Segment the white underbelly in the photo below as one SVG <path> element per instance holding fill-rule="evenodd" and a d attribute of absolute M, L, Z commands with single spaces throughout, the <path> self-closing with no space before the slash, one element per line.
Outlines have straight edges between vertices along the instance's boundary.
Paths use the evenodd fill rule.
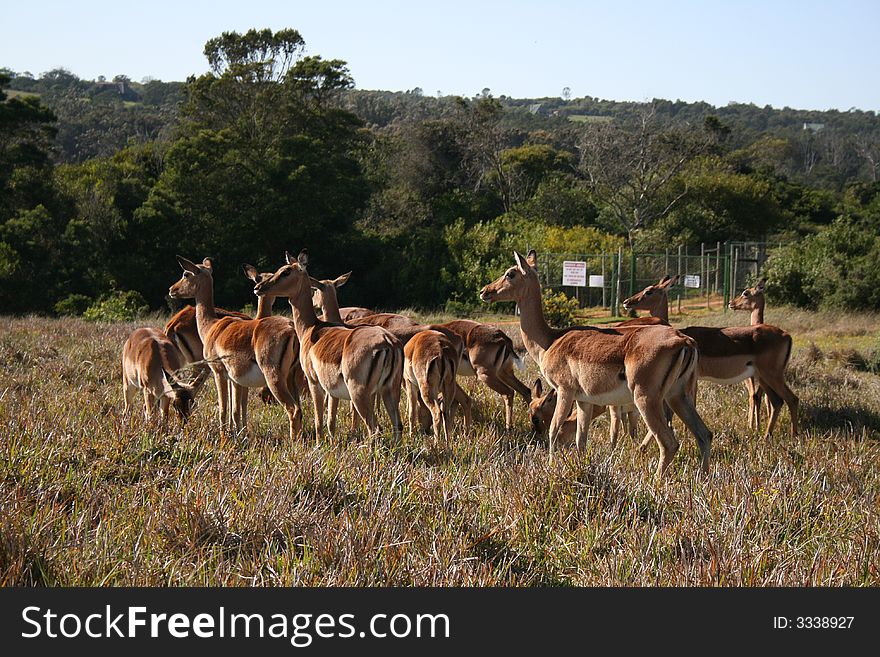
<path fill-rule="evenodd" d="M 476 373 L 469 359 L 463 358 L 460 360 L 459 367 L 457 372 L 458 376 L 475 377 Z"/>
<path fill-rule="evenodd" d="M 255 362 L 251 366 L 242 372 L 236 372 L 236 376 L 232 377 L 233 381 L 240 386 L 251 388 L 263 388 L 266 384 L 265 378 L 261 369 Z"/>
<path fill-rule="evenodd" d="M 350 400 L 350 393 L 341 375 L 333 386 L 325 388 L 326 392 L 331 396 L 337 399 Z"/>
<path fill-rule="evenodd" d="M 584 394 L 578 396 L 578 401 L 588 401 L 595 405 L 599 405 L 618 406 L 632 404 L 633 400 L 632 394 L 625 382 L 621 381 L 619 385 L 613 389 L 604 393 L 595 395 L 588 396 Z"/>
<path fill-rule="evenodd" d="M 721 385 L 733 385 L 741 382 L 748 378 L 752 377 L 754 374 L 754 365 L 749 365 L 740 373 L 734 376 L 727 378 L 721 378 L 709 376 L 700 376 L 698 380 L 702 380 Z"/>

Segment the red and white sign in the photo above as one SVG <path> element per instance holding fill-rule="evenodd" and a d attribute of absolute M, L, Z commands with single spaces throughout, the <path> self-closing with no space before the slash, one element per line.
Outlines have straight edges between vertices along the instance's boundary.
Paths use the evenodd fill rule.
<path fill-rule="evenodd" d="M 562 286 L 568 286 L 585 287 L 587 284 L 587 263 L 580 261 L 563 261 L 563 265 Z"/>

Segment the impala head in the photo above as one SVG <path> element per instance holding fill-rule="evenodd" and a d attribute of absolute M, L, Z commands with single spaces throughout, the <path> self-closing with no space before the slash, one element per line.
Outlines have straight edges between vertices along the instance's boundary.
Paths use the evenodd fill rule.
<path fill-rule="evenodd" d="M 531 425 L 534 432 L 541 436 L 547 436 L 549 427 L 551 421 L 555 410 L 557 399 L 557 394 L 555 390 L 551 389 L 545 393 L 540 379 L 537 378 L 531 390 L 532 396 L 528 411 Z"/>
<path fill-rule="evenodd" d="M 271 278 L 273 274 L 272 272 L 258 272 L 256 268 L 249 264 L 242 264 L 242 269 L 246 277 L 252 280 L 256 285 Z"/>
<path fill-rule="evenodd" d="M 289 252 L 285 252 L 286 263 L 266 279 L 258 282 L 254 288 L 254 292 L 258 297 L 269 296 L 296 298 L 302 295 L 309 295 L 311 286 L 310 278 L 306 270 L 308 259 L 308 252 L 304 249 L 295 258 Z"/>
<path fill-rule="evenodd" d="M 536 250 L 530 250 L 526 258 L 514 250 L 515 266 L 511 267 L 498 279 L 482 288 L 480 292 L 480 299 L 486 302 L 507 301 L 514 301 L 519 302 L 530 288 L 540 288 L 536 268 Z"/>
<path fill-rule="evenodd" d="M 205 379 L 202 378 L 193 384 L 187 384 L 180 381 L 172 374 L 163 369 L 163 374 L 168 387 L 165 394 L 170 399 L 170 404 L 183 422 L 187 421 L 195 405 L 195 398 L 198 391 Z"/>
<path fill-rule="evenodd" d="M 628 311 L 633 309 L 646 310 L 652 310 L 660 307 L 665 308 L 668 303 L 668 289 L 679 279 L 679 275 L 673 276 L 665 276 L 658 281 L 658 283 L 648 286 L 638 293 L 627 299 L 622 302 L 624 309 Z"/>
<path fill-rule="evenodd" d="M 327 279 L 321 280 L 310 278 L 312 290 L 312 302 L 314 307 L 319 308 L 324 308 L 325 297 L 331 295 L 336 301 L 336 290 L 348 281 L 352 273 L 351 271 L 331 280 Z"/>
<path fill-rule="evenodd" d="M 195 298 L 199 289 L 204 285 L 212 285 L 212 262 L 209 258 L 205 258 L 201 264 L 197 264 L 178 255 L 177 259 L 183 270 L 183 274 L 181 278 L 169 288 L 169 297 L 176 299 L 188 299 Z"/>
<path fill-rule="evenodd" d="M 764 294 L 766 279 L 761 279 L 756 285 L 750 288 L 746 288 L 739 296 L 729 302 L 729 308 L 732 310 L 737 310 L 752 311 L 764 306 L 765 300 Z"/>

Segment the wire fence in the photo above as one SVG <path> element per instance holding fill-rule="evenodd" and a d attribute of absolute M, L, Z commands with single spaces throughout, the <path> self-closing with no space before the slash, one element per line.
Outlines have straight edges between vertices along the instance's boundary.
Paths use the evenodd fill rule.
<path fill-rule="evenodd" d="M 539 253 L 537 262 L 539 278 L 545 289 L 564 292 L 567 296 L 577 299 L 580 308 L 591 309 L 589 314 L 619 316 L 623 300 L 667 275 L 679 275 L 679 279 L 669 292 L 670 307 L 696 306 L 726 311 L 729 301 L 758 277 L 771 251 L 781 245 L 763 242 L 731 242 L 671 248 L 661 253 L 635 253 L 621 249 L 616 253 L 583 254 L 573 253 Z"/>

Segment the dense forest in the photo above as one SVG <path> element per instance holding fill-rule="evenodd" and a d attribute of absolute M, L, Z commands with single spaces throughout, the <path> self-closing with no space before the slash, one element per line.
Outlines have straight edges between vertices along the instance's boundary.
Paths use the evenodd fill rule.
<path fill-rule="evenodd" d="M 723 107 L 658 99 L 643 103 L 584 98 L 513 99 L 483 89 L 470 98 L 426 94 L 419 88 L 404 92 L 358 90 L 344 61 L 304 55 L 305 41 L 296 30 L 225 33 L 204 45 L 210 72 L 183 82 L 133 81 L 126 76 L 86 81 L 61 68 L 38 75 L 0 68 L 0 308 L 5 312 L 84 313 L 109 300 L 157 309 L 165 306 L 165 292 L 179 273 L 174 254 L 216 259 L 218 302 L 236 308 L 253 301 L 250 284 L 239 271 L 245 261 L 265 270 L 277 268 L 285 251 L 309 247 L 317 276 L 355 270 L 346 293 L 352 303 L 388 308 L 476 303 L 476 289 L 505 267 L 512 248 L 590 253 L 624 247 L 641 252 L 672 245 L 731 240 L 765 240 L 786 243 L 767 262 L 772 294 L 803 306 L 880 308 L 880 119 L 874 111 L 812 111 L 733 104 Z"/>

